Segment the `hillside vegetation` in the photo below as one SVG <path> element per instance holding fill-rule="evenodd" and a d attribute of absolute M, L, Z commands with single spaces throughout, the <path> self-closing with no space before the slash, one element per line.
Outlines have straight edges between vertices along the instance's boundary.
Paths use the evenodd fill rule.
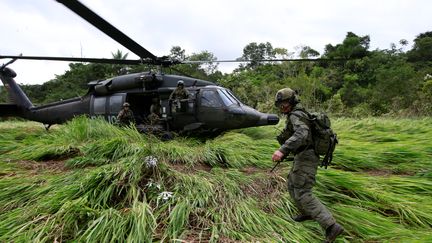
<path fill-rule="evenodd" d="M 204 141 L 191 138 L 177 138 L 168 142 L 161 142 L 156 138 L 141 134 L 132 128 L 118 128 L 100 120 L 77 118 L 63 126 L 56 126 L 47 133 L 39 123 L 10 121 L 0 123 L 0 242 L 153 242 L 157 241 L 248 242 L 319 242 L 323 233 L 316 222 L 296 223 L 290 218 L 297 213 L 286 189 L 286 178 L 290 164 L 286 161 L 273 174 L 269 172 L 273 165 L 269 158 L 278 145 L 274 138 L 278 131 L 272 127 L 251 128 L 228 132 L 218 137 Z M 337 119 L 332 122 L 341 139 L 337 148 L 333 165 L 328 169 L 319 169 L 315 193 L 331 210 L 347 231 L 338 242 L 432 242 L 432 138 L 431 118 L 417 120 L 409 119 L 396 120 L 390 119 Z"/>
<path fill-rule="evenodd" d="M 349 31 L 343 40 L 338 44 L 323 43 L 324 51 L 320 53 L 308 46 L 300 45 L 292 51 L 282 47 L 273 47 L 270 42 L 261 43 L 251 42 L 244 47 L 242 56 L 237 60 L 248 60 L 230 73 L 222 73 L 218 68 L 217 57 L 209 51 L 203 51 L 186 55 L 186 51 L 178 46 L 173 46 L 168 57 L 179 60 L 200 61 L 210 61 L 202 64 L 175 65 L 173 69 L 167 68 L 161 70 L 167 74 L 171 72 L 211 81 L 230 89 L 245 103 L 263 112 L 274 112 L 273 100 L 276 91 L 282 88 L 289 87 L 299 92 L 303 103 L 308 109 L 325 110 L 333 115 L 353 117 L 378 116 L 385 114 L 396 116 L 432 116 L 432 30 L 419 34 L 410 42 L 403 39 L 389 43 L 389 48 L 370 50 L 371 37 L 367 35 L 361 36 Z M 21 85 L 34 104 L 43 104 L 86 94 L 88 89 L 87 82 L 107 79 L 126 73 L 146 72 L 157 67 L 145 65 L 128 66 L 92 63 L 91 64 L 73 63 L 67 71 L 54 79 L 39 85 Z M 313 61 L 303 62 L 287 61 L 283 62 L 275 61 L 264 62 L 261 60 L 288 59 L 303 58 L 310 59 L 321 58 L 328 61 Z M 7 95 L 0 86 L 0 103 L 7 102 Z M 117 59 L 123 59 L 128 56 L 118 51 L 112 55 Z M 26 80 L 20 80 L 18 75 L 18 82 L 26 82 Z"/>

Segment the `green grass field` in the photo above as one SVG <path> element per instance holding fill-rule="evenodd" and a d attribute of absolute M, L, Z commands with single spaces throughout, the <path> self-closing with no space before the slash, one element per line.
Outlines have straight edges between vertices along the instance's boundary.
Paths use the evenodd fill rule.
<path fill-rule="evenodd" d="M 232 131 L 206 141 L 189 138 L 177 138 L 168 142 L 161 142 L 156 138 L 138 133 L 135 129 L 115 127 L 103 121 L 78 118 L 65 125 L 55 126 L 47 133 L 41 124 L 29 122 L 0 122 L 0 242 L 165 242 L 172 241 L 199 242 L 320 242 L 324 234 L 316 222 L 295 223 L 290 217 L 297 213 L 286 190 L 286 179 L 290 163 L 283 164 L 273 173 L 269 173 L 272 166 L 271 155 L 278 146 L 275 137 L 278 131 L 271 126 Z M 432 119 L 335 119 L 332 124 L 341 141 L 335 152 L 334 165 L 327 169 L 319 169 L 315 193 L 330 209 L 347 231 L 337 242 L 432 242 Z"/>

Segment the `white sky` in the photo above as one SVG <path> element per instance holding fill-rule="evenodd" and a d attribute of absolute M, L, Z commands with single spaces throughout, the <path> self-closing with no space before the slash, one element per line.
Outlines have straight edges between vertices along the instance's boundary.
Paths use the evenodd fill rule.
<path fill-rule="evenodd" d="M 386 49 L 393 43 L 398 43 L 400 39 L 406 39 L 411 44 L 417 34 L 432 30 L 432 1 L 428 0 L 271 0 L 264 1 L 253 0 L 81 0 L 84 4 L 156 56 L 168 55 L 171 47 L 177 45 L 186 50 L 187 55 L 205 50 L 212 52 L 220 60 L 240 58 L 244 46 L 252 42 L 269 42 L 275 47 L 282 47 L 294 52 L 296 46 L 307 45 L 322 53 L 325 45 L 341 43 L 349 30 L 360 36 L 371 35 L 371 49 Z M 0 55 L 24 55 L 111 58 L 111 53 L 119 49 L 130 54 L 128 58 L 137 57 L 55 0 L 0 0 Z M 10 66 L 18 73 L 17 82 L 25 84 L 43 83 L 63 73 L 68 67 L 67 62 L 38 61 L 19 60 Z M 235 66 L 221 63 L 218 69 L 224 72 L 230 72 Z M 0 64 L 7 62 L 7 59 L 0 59 Z"/>

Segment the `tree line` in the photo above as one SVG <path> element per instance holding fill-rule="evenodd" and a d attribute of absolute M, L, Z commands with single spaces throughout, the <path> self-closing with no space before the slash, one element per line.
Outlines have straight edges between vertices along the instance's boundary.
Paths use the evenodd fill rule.
<path fill-rule="evenodd" d="M 308 46 L 301 46 L 293 53 L 284 48 L 272 46 L 271 42 L 261 43 L 252 42 L 244 47 L 242 56 L 238 60 L 249 60 L 239 65 L 232 73 L 223 73 L 218 70 L 217 58 L 209 50 L 187 55 L 185 50 L 178 46 L 171 47 L 170 57 L 182 60 L 204 60 L 209 62 L 201 64 L 176 65 L 166 71 L 212 81 L 230 89 L 246 104 L 265 112 L 275 111 L 273 105 L 274 93 L 284 87 L 290 87 L 298 91 L 304 104 L 310 109 L 321 110 L 340 116 L 400 115 L 409 116 L 428 116 L 432 114 L 432 30 L 415 36 L 412 47 L 408 49 L 408 40 L 401 40 L 397 43 L 392 43 L 388 49 L 380 49 L 370 50 L 370 39 L 369 35 L 361 36 L 348 32 L 342 42 L 336 45 L 326 44 L 322 54 Z M 87 82 L 109 78 L 120 74 L 147 71 L 156 68 L 148 65 L 131 66 L 102 64 L 71 63 L 68 71 L 41 85 L 22 85 L 23 89 L 34 104 L 42 104 L 85 94 L 87 90 Z M 297 58 L 319 58 L 334 61 L 321 61 L 305 62 L 283 61 L 263 62 L 264 59 L 283 59 Z M 111 54 L 118 59 L 126 59 L 127 55 L 119 51 Z M 5 103 L 7 94 L 0 92 L 0 100 Z"/>

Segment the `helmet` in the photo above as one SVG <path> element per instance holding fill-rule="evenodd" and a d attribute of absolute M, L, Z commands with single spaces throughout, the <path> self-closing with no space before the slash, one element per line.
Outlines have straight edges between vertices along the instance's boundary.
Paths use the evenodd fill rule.
<path fill-rule="evenodd" d="M 182 85 L 184 85 L 184 81 L 183 80 L 180 80 L 177 82 L 177 86 Z"/>
<path fill-rule="evenodd" d="M 279 106 L 281 102 L 286 101 L 293 105 L 297 104 L 300 100 L 298 96 L 297 92 L 289 88 L 285 88 L 278 91 L 277 92 L 275 98 L 275 106 Z"/>
<path fill-rule="evenodd" d="M 128 102 L 124 102 L 126 103 L 123 103 L 123 107 L 130 107 L 130 104 Z"/>

